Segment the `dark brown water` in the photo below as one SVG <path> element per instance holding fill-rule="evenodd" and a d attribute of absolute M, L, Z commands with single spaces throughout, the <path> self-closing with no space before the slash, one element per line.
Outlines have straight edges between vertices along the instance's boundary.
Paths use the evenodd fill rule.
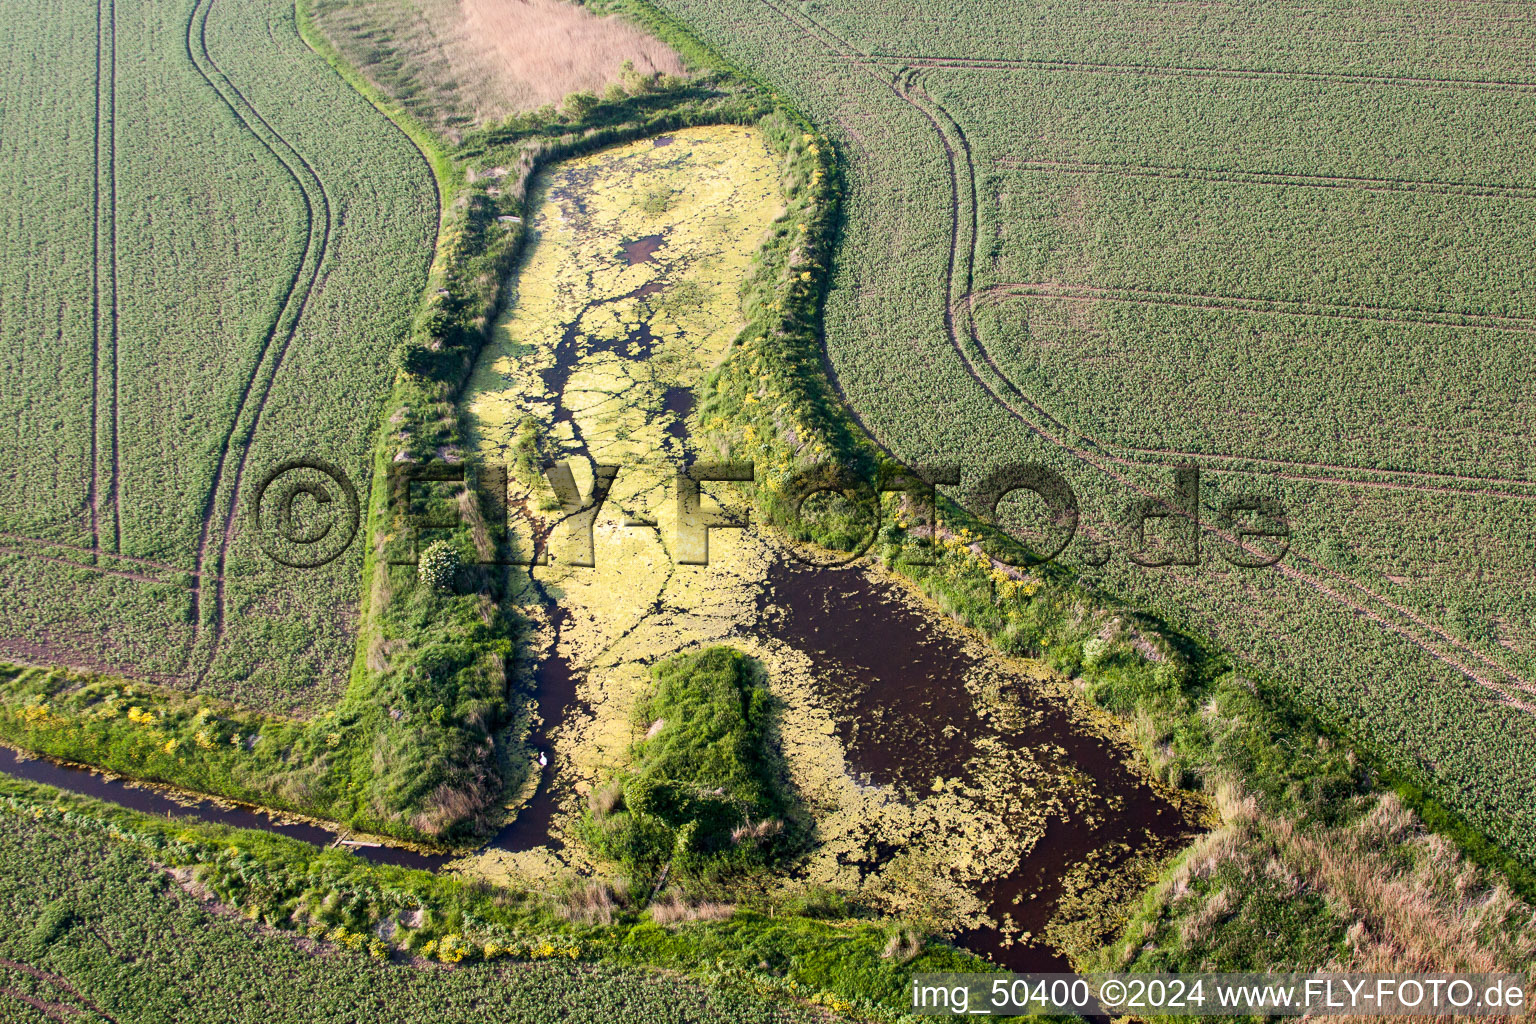
<path fill-rule="evenodd" d="M 664 237 L 660 234 L 652 234 L 622 244 L 621 247 L 628 265 L 633 266 L 643 262 L 652 261 L 656 251 L 660 249 L 664 243 Z"/>
<path fill-rule="evenodd" d="M 1063 808 L 1014 869 L 984 892 L 989 915 L 1000 921 L 1004 913 L 1038 940 L 1063 894 L 1063 875 L 1091 855 L 1126 845 L 1131 850 L 1105 859 L 1111 866 L 1156 843 L 1195 834 L 1195 825 L 1126 766 L 1123 751 L 1075 723 L 1058 696 L 1030 693 L 1039 687 L 1021 674 L 1009 693 L 1026 706 L 1028 726 L 1012 732 L 977 714 L 963 679 L 978 664 L 974 650 L 954 631 L 935 629 L 927 615 L 859 571 L 807 567 L 785 562 L 770 571 L 773 605 L 758 628 L 762 635 L 786 642 L 807 654 L 815 667 L 824 700 L 835 715 L 850 767 L 874 783 L 924 795 L 936 775 L 975 782 L 968 766 L 983 735 L 997 735 L 1009 746 L 1038 750 L 1059 747 L 1067 751 L 1050 762 L 1086 775 L 1096 796 L 1093 821 Z M 1041 944 L 1010 943 L 995 929 L 981 929 L 958 936 L 960 943 L 1015 971 L 1063 971 L 1071 969 L 1062 953 Z M 1006 665 L 988 664 L 990 672 L 1009 672 Z"/>

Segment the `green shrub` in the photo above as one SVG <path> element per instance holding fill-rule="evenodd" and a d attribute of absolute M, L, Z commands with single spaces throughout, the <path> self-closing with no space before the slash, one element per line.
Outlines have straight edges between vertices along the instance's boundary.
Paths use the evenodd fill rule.
<path fill-rule="evenodd" d="M 62 900 L 56 900 L 43 907 L 31 931 L 32 944 L 37 953 L 41 954 L 67 931 L 77 921 L 77 917 L 71 907 Z"/>
<path fill-rule="evenodd" d="M 444 540 L 432 542 L 421 554 L 418 567 L 418 578 L 421 583 L 436 591 L 448 591 L 453 589 L 456 577 L 461 565 L 461 559 L 457 550 Z"/>

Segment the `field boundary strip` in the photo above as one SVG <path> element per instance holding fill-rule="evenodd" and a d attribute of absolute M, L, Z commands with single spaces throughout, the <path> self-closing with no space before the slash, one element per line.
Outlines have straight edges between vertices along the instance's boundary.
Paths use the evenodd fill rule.
<path fill-rule="evenodd" d="M 288 284 L 277 316 L 270 325 L 250 373 L 237 398 L 236 409 L 222 443 L 218 463 L 206 497 L 194 575 L 199 584 L 205 578 L 213 583 L 212 601 L 202 602 L 199 587 L 193 591 L 193 619 L 200 638 L 205 617 L 212 637 L 200 675 L 212 665 L 223 630 L 224 567 L 239 508 L 240 491 L 252 443 L 274 381 L 311 296 L 328 249 L 331 227 L 331 204 L 322 180 L 311 164 L 266 119 L 221 69 L 207 48 L 207 20 L 216 0 L 196 0 L 188 24 L 185 50 L 194 67 L 225 104 L 237 122 L 266 149 L 299 188 L 307 231 L 303 256 Z M 220 496 L 228 479 L 229 500 L 219 523 Z"/>
<path fill-rule="evenodd" d="M 1536 716 L 1536 704 L 1512 693 L 1511 689 L 1536 697 L 1536 686 L 1493 658 L 1413 612 L 1339 572 L 1294 553 L 1292 557 L 1324 575 L 1315 577 L 1284 561 L 1272 566 L 1281 575 L 1342 605 L 1396 635 L 1495 695 L 1496 702 Z M 1062 437 L 1020 409 L 986 381 L 961 342 L 951 298 L 955 293 L 956 264 L 962 258 L 959 234 L 963 221 L 958 152 L 965 156 L 974 219 L 975 215 L 974 167 L 962 130 L 956 144 L 947 137 L 939 115 L 911 95 L 916 91 L 939 112 L 943 110 L 916 81 L 916 69 L 900 68 L 889 82 L 871 67 L 869 72 L 904 101 L 923 114 L 935 130 L 948 162 L 952 187 L 951 248 L 943 321 L 951 343 L 969 374 L 991 398 L 1030 431 L 1049 444 L 1163 506 L 1171 514 L 1187 518 L 1183 509 L 1172 507 L 1167 500 L 1113 468 L 1114 463 L 1135 468 L 1145 464 L 1108 451 L 1092 451 Z M 819 38 L 837 56 L 849 57 L 852 46 L 803 12 L 792 13 L 772 0 L 761 0 L 764 6 Z M 999 379 L 1035 414 L 1054 424 L 1054 419 L 998 372 Z M 1243 540 L 1199 521 L 1200 531 L 1246 550 Z M 961 305 L 967 313 L 970 339 L 995 373 L 996 367 L 980 348 L 969 300 Z M 1466 655 L 1508 681 L 1500 682 L 1465 662 Z M 1358 599 L 1333 588 L 1342 585 L 1359 593 Z M 945 110 L 942 118 L 960 129 Z M 973 225 L 969 248 L 974 249 L 976 239 Z M 968 265 L 965 274 L 968 283 L 972 271 Z M 1072 433 L 1057 423 L 1060 433 Z"/>
<path fill-rule="evenodd" d="M 1127 64 L 1018 58 L 974 58 L 872 53 L 832 53 L 831 58 L 846 63 L 965 70 L 994 70 L 1001 71 L 1042 70 L 1090 73 L 1164 75 L 1193 78 L 1267 79 L 1288 81 L 1397 86 L 1415 88 L 1451 88 L 1523 92 L 1536 92 L 1536 81 L 1467 79 L 1335 72 L 1293 71 L 1257 68 L 1230 68 L 1145 64 Z"/>

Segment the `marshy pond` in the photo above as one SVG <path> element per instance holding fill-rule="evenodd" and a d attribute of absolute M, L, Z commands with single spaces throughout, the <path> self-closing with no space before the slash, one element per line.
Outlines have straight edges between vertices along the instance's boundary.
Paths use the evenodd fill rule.
<path fill-rule="evenodd" d="M 571 835 L 587 794 L 623 762 L 638 733 L 631 711 L 650 685 L 649 665 L 678 652 L 724 642 L 761 661 L 780 709 L 776 734 L 792 787 L 814 827 L 815 842 L 779 883 L 788 891 L 835 885 L 883 909 L 939 921 L 968 946 L 1015 970 L 1064 969 L 1066 949 L 1083 948 L 1113 923 L 1112 914 L 1199 826 L 1177 795 L 1146 780 L 1116 727 L 1072 697 L 1070 684 L 1035 665 L 1002 658 L 879 567 L 815 568 L 798 564 L 778 540 L 754 529 L 711 531 L 709 565 L 679 565 L 672 552 L 675 505 L 670 481 L 681 463 L 701 456 L 698 389 L 744 325 L 738 295 L 755 253 L 783 210 L 777 157 L 756 129 L 719 126 L 684 130 L 558 163 L 541 174 L 530 194 L 527 243 L 514 286 L 464 395 L 474 457 L 514 466 L 522 455 L 567 462 L 580 495 L 590 495 L 600 465 L 621 466 L 589 534 L 542 475 L 514 472 L 510 507 L 522 533 L 554 554 L 549 564 L 510 570 L 518 610 L 532 622 L 534 655 L 520 667 L 537 698 L 511 742 L 523 767 L 521 791 L 507 795 L 507 823 L 486 850 L 452 861 L 384 847 L 357 850 L 374 860 L 450 870 L 543 891 L 557 873 L 595 870 Z M 282 825 L 253 811 L 210 804 L 191 806 L 64 767 L 11 758 L 1 769 L 156 813 L 186 813 L 326 844 L 334 837 L 313 825 Z"/>
<path fill-rule="evenodd" d="M 880 907 L 940 921 L 972 947 L 1018 969 L 1064 968 L 1062 950 L 1078 945 L 1195 829 L 1175 797 L 1137 774 L 1130 748 L 1043 669 L 1002 659 L 877 567 L 817 568 L 797 564 L 777 539 L 753 529 L 711 531 L 708 566 L 678 565 L 672 555 L 675 508 L 670 480 L 684 460 L 703 457 L 698 387 L 744 325 L 737 295 L 752 258 L 782 208 L 776 157 L 756 130 L 734 126 L 684 130 L 555 165 L 536 183 L 529 209 L 531 234 L 514 293 L 464 398 L 480 457 L 510 461 L 535 429 L 542 458 L 568 461 L 582 496 L 590 493 L 598 464 L 622 466 L 591 532 L 591 547 L 543 480 L 530 474 L 512 485 L 524 536 L 543 538 L 555 560 L 514 578 L 524 613 L 540 625 L 528 782 L 493 847 L 454 866 L 494 880 L 543 888 L 555 872 L 595 870 L 571 834 L 589 792 L 623 763 L 638 733 L 631 711 L 649 688 L 649 666 L 677 652 L 724 642 L 760 660 L 780 705 L 778 737 L 791 782 L 815 828 L 816 844 L 787 874 L 785 887 L 837 886 Z"/>

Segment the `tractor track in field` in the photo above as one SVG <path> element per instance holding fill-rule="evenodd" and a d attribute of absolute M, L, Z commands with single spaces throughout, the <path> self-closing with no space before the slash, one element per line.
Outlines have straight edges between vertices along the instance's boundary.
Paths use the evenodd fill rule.
<path fill-rule="evenodd" d="M 193 620 L 200 638 L 205 616 L 212 639 L 198 676 L 205 674 L 213 663 L 224 628 L 224 568 L 238 513 L 241 487 L 251 447 L 275 378 L 308 304 L 327 253 L 331 228 L 331 203 L 322 181 L 315 169 L 290 142 L 269 123 L 212 58 L 207 43 L 207 19 L 216 0 L 195 0 L 185 41 L 189 60 L 207 83 L 218 94 L 242 128 L 249 132 L 295 182 L 303 202 L 307 236 L 303 255 L 288 285 L 279 312 L 268 330 L 250 374 L 242 388 L 221 447 L 218 463 L 206 500 L 194 576 L 199 586 L 205 577 L 213 583 L 212 599 L 205 608 L 198 591 L 193 594 Z M 230 480 L 228 503 L 220 522 L 219 499 L 226 480 Z"/>
<path fill-rule="evenodd" d="M 873 53 L 831 53 L 829 57 L 846 63 L 961 70 L 987 70 L 1010 71 L 1038 70 L 1112 74 L 1161 75 L 1199 79 L 1236 79 L 1334 83 L 1352 85 L 1378 85 L 1420 88 L 1474 89 L 1528 93 L 1536 91 L 1536 82 L 1489 79 L 1462 79 L 1335 72 L 1290 71 L 1256 68 L 1230 68 L 1145 64 L 1132 64 L 1017 58 L 979 58 Z"/>
<path fill-rule="evenodd" d="M 1366 467 L 1112 445 L 1072 430 L 1023 393 L 1000 367 L 981 343 L 970 308 L 975 302 L 994 298 L 994 293 L 1029 288 L 1049 289 L 1057 286 L 1000 284 L 974 291 L 973 279 L 978 239 L 978 211 L 974 166 L 968 140 L 958 122 L 916 80 L 913 68 L 902 68 L 891 83 L 875 73 L 897 96 L 920 112 L 939 135 L 948 161 L 956 214 L 951 219 L 952 246 L 947 271 L 947 306 L 943 318 L 953 343 L 956 339 L 955 306 L 964 306 L 968 333 L 979 355 L 1006 388 L 1057 427 L 1106 452 L 1116 447 L 1163 462 L 1170 458 L 1229 463 L 1211 468 L 1219 472 L 1275 475 L 1271 472 L 1234 469 L 1230 463 L 1245 462 L 1277 468 L 1288 479 L 1429 493 L 1460 493 L 1521 500 L 1536 499 L 1536 492 L 1489 491 L 1488 487 L 1536 488 L 1536 480 L 1415 471 L 1390 471 Z M 1165 296 L 1167 305 L 1210 303 L 1209 308 L 1225 312 L 1249 311 L 1366 320 L 1414 322 L 1434 326 L 1477 328 L 1536 333 L 1536 318 L 1448 313 L 1442 311 L 1368 306 L 1318 308 L 1305 303 L 1114 289 L 1078 289 L 1097 293 L 1094 298 L 1109 299 L 1111 292 L 1127 295 L 1126 301 L 1154 302 Z M 827 46 L 832 56 L 871 68 L 890 65 L 896 59 L 860 53 L 855 46 L 806 14 L 797 18 L 772 0 L 762 2 Z M 956 237 L 961 227 L 961 179 L 954 157 L 964 155 L 970 211 L 969 251 L 964 254 L 965 284 L 956 300 L 955 276 L 961 250 Z M 1456 186 L 1460 183 L 1409 179 L 1360 179 L 1276 174 L 1280 177 L 1315 179 L 1315 184 L 1332 183 L 1348 188 L 1353 183 L 1368 183 L 1386 188 L 1399 185 L 1409 190 Z M 1494 194 L 1536 198 L 1536 188 L 1472 185 Z M 961 353 L 969 374 L 996 399 L 998 395 Z M 1358 473 L 1373 478 L 1363 481 L 1320 474 Z M 945 137 L 940 118 L 954 131 L 958 148 Z M 1434 480 L 1426 483 L 1405 483 L 1392 477 Z M 922 95 L 928 106 L 913 97 L 914 90 Z M 1472 484 L 1457 488 L 1444 480 Z M 1135 66 L 1115 66 L 1126 71 Z M 1012 62 L 1033 65 L 1040 62 Z"/>
<path fill-rule="evenodd" d="M 0 987 L 0 992 L 34 1007 L 51 1019 L 68 1020 L 62 1014 L 82 1015 L 88 1013 L 94 1014 L 109 1024 L 116 1024 L 115 1019 L 86 997 L 65 977 L 30 965 L 6 959 L 0 959 L 0 971 L 10 970 L 27 975 L 67 994 L 75 1005 L 58 1002 L 48 1002 L 7 987 Z"/>
<path fill-rule="evenodd" d="M 1399 470 L 1321 462 L 1172 449 L 1147 448 L 1110 443 L 1072 428 L 1022 392 L 986 352 L 971 320 L 972 340 L 994 371 L 1013 393 L 1061 430 L 1102 451 L 1147 457 L 1146 464 L 1164 464 L 1170 459 L 1182 459 L 1219 472 L 1282 477 L 1313 482 L 1366 486 L 1430 494 L 1453 493 L 1522 500 L 1536 499 L 1536 481 L 1517 477 L 1484 476 L 1421 470 Z M 963 296 L 958 302 L 971 308 L 1009 298 L 1031 298 L 1066 301 L 1115 302 L 1204 310 L 1213 312 L 1318 317 L 1347 320 L 1536 333 L 1536 319 L 1519 318 L 1388 307 L 1346 306 L 1320 308 L 1315 304 L 1277 300 L 1051 284 L 996 284 Z M 1336 474 L 1356 474 L 1367 479 L 1341 478 Z M 1240 469 L 1243 463 L 1266 468 Z"/>
<path fill-rule="evenodd" d="M 95 79 L 95 111 L 93 153 L 93 188 L 91 330 L 91 408 L 90 441 L 91 474 L 87 494 L 90 539 L 92 549 L 99 547 L 99 510 L 98 479 L 100 475 L 98 429 L 100 401 L 100 294 L 101 202 L 101 136 L 102 128 L 101 105 L 103 54 L 103 0 L 98 0 L 96 11 L 97 33 Z"/>
<path fill-rule="evenodd" d="M 203 505 L 202 523 L 194 567 L 121 553 L 118 385 L 115 124 L 116 25 L 114 0 L 97 0 L 96 93 L 93 156 L 93 202 L 91 311 L 91 471 L 86 492 L 90 542 L 83 544 L 0 531 L 0 555 L 17 556 L 153 585 L 179 587 L 190 595 L 194 636 L 188 671 L 195 670 L 206 607 L 212 639 L 198 676 L 210 667 L 224 628 L 224 562 L 235 531 L 240 489 L 251 445 L 275 377 L 320 276 L 332 229 L 330 197 L 315 168 L 256 109 L 211 57 L 206 45 L 206 20 L 216 0 L 195 0 L 187 25 L 186 50 L 189 61 L 236 119 L 295 181 L 304 205 L 305 247 L 237 402 L 236 412 L 225 435 L 214 479 Z M 220 526 L 218 496 L 228 479 L 230 500 Z M 387 122 L 420 153 L 414 141 L 391 119 Z M 440 219 L 441 197 L 435 194 L 434 224 Z M 102 543 L 110 517 L 109 544 Z"/>
<path fill-rule="evenodd" d="M 190 574 L 190 570 L 183 566 L 140 557 L 119 554 L 99 552 L 94 548 L 65 542 L 0 531 L 0 540 L 8 541 L 61 549 L 71 553 L 90 555 L 99 554 L 113 561 L 122 562 L 184 575 Z M 87 570 L 97 567 L 90 564 L 80 563 L 79 567 Z"/>
<path fill-rule="evenodd" d="M 1071 429 L 1022 392 L 981 344 L 969 307 L 964 309 L 968 333 L 980 356 L 1005 387 L 1059 429 L 1106 453 L 1115 448 L 1152 457 L 1160 464 L 1171 458 L 1230 463 L 1212 468 L 1219 472 L 1275 474 L 1232 468 L 1231 462 L 1247 462 L 1290 471 L 1289 479 L 1430 493 L 1460 493 L 1521 500 L 1536 499 L 1536 492 L 1492 491 L 1489 487 L 1536 488 L 1535 480 L 1415 471 L 1396 471 L 1334 464 L 1112 445 Z M 978 210 L 974 166 L 968 139 L 955 119 L 918 83 L 912 69 L 903 69 L 890 84 L 893 92 L 924 115 L 942 141 L 948 158 L 955 215 L 951 217 L 952 247 L 947 271 L 949 304 L 944 316 L 946 329 L 955 339 L 955 306 L 971 307 L 975 302 L 994 298 L 995 293 L 1031 288 L 1060 293 L 1059 286 L 1001 284 L 974 291 L 973 278 L 978 240 Z M 1448 313 L 1442 311 L 1369 306 L 1317 308 L 1311 304 L 1279 301 L 1112 289 L 1077 289 L 1096 293 L 1093 298 L 1112 299 L 1111 293 L 1137 297 L 1124 300 L 1152 302 L 1166 296 L 1169 304 L 1207 302 L 1217 311 L 1248 311 L 1369 320 L 1416 322 L 1434 326 L 1464 327 L 1536 333 L 1536 318 Z M 961 179 L 954 157 L 962 155 L 966 166 L 965 189 L 969 199 L 969 245 L 962 258 L 958 235 L 962 225 Z M 853 50 L 852 45 L 821 25 L 822 32 L 805 29 L 833 49 Z M 954 299 L 957 264 L 964 264 L 965 283 L 958 301 Z M 996 398 L 995 392 L 966 359 L 965 364 L 973 379 Z M 1359 473 L 1373 479 L 1357 480 L 1319 474 Z M 950 143 L 939 121 L 947 122 L 957 141 Z M 1402 180 L 1407 186 L 1453 184 Z M 1425 483 L 1406 483 L 1392 477 L 1433 480 Z M 794 19 L 769 0 L 763 1 L 789 20 Z M 1445 480 L 1474 485 L 1458 488 Z M 913 97 L 919 92 L 926 104 Z"/>
<path fill-rule="evenodd" d="M 1407 608 L 1352 579 L 1293 551 L 1289 557 L 1324 575 L 1313 576 L 1281 561 L 1273 567 L 1279 572 L 1386 628 L 1480 685 L 1499 694 L 1503 702 L 1536 716 L 1536 705 L 1512 695 L 1506 685 L 1536 697 L 1536 684 Z M 971 314 L 973 299 L 969 289 L 962 298 L 970 341 L 1009 391 L 1013 392 L 1034 414 L 1046 420 L 1046 427 L 1023 413 L 996 388 L 988 385 L 973 365 L 960 342 L 953 315 L 945 317 L 952 345 L 971 371 L 971 375 L 998 402 L 1037 436 L 1158 503 L 1172 514 L 1185 516 L 1182 510 L 1109 466 L 1142 467 L 1147 463 L 1118 454 L 1111 448 L 1062 424 L 1012 383 L 982 346 Z M 907 93 L 917 92 L 958 131 L 958 145 L 940 132 L 940 141 L 952 166 L 963 158 L 969 183 L 971 218 L 970 250 L 964 256 L 968 289 L 976 241 L 975 173 L 968 144 L 955 122 L 912 76 L 907 79 Z M 1428 639 L 1360 602 L 1372 602 L 1413 623 Z M 1200 530 L 1244 549 L 1239 538 L 1197 521 Z M 1496 681 L 1465 662 L 1466 655 L 1508 679 L 1507 684 Z M 955 223 L 964 224 L 960 210 L 965 204 L 958 190 L 954 193 Z M 1358 601 L 1334 587 L 1351 588 L 1361 596 Z M 925 114 L 937 128 L 941 120 L 925 110 Z M 1404 485 L 1409 490 L 1428 489 L 1418 485 Z M 952 280 L 949 293 L 956 291 Z"/>
<path fill-rule="evenodd" d="M 1376 178 L 1361 176 L 1304 174 L 1285 172 L 1239 171 L 1157 165 L 1025 158 L 1008 164 L 1011 169 L 1028 172 L 1121 176 L 1169 180 L 1190 180 L 1265 187 L 1318 188 L 1360 191 L 1436 195 L 1452 197 L 1485 198 L 1536 199 L 1536 187 L 1478 182 L 1461 182 L 1434 179 Z"/>
<path fill-rule="evenodd" d="M 4 532 L 0 532 L 0 555 L 16 556 L 153 585 L 173 586 L 192 594 L 200 592 L 202 584 L 216 581 L 213 575 L 205 575 L 199 579 L 186 567 L 150 559 L 113 553 L 89 546 Z"/>
<path fill-rule="evenodd" d="M 48 1002 L 7 987 L 0 986 L 0 995 L 32 1007 L 48 1019 L 63 1022 L 71 1021 L 75 1015 L 81 1015 L 86 1011 L 58 1002 Z"/>
<path fill-rule="evenodd" d="M 1409 307 L 1331 304 L 1242 296 L 1228 296 L 1175 291 L 1084 285 L 1063 285 L 1034 282 L 1004 282 L 963 294 L 960 301 L 976 305 L 1011 297 L 1058 299 L 1068 301 L 1104 301 L 1146 305 L 1185 307 L 1217 312 L 1241 312 L 1391 323 L 1413 323 L 1428 326 L 1536 333 L 1536 317 L 1456 312 Z"/>
<path fill-rule="evenodd" d="M 1143 468 L 1146 464 L 1106 450 L 1095 451 L 1074 442 L 1068 435 L 1073 434 L 1012 384 L 980 346 L 971 312 L 973 305 L 970 285 L 974 262 L 976 206 L 975 177 L 969 146 L 957 123 L 917 82 L 915 68 L 901 68 L 892 82 L 870 69 L 896 95 L 922 114 L 935 130 L 946 157 L 952 187 L 951 242 L 943 319 L 951 344 L 970 375 L 984 391 L 1030 431 L 1047 443 L 1164 507 L 1171 514 L 1186 518 L 1185 512 L 1113 467 Z M 1413 612 L 1336 571 L 1292 551 L 1290 558 L 1322 574 L 1315 577 L 1284 561 L 1274 564 L 1273 570 L 1384 628 L 1497 696 L 1497 702 L 1536 716 L 1536 704 L 1510 693 L 1511 689 L 1536 697 L 1536 686 L 1499 662 Z M 960 305 L 968 323 L 968 333 L 984 362 L 1034 415 L 1022 411 L 997 388 L 987 383 L 961 341 L 955 322 L 957 264 L 964 260 L 966 283 Z M 857 58 L 856 48 L 802 12 L 794 15 L 773 0 L 761 1 L 787 21 L 807 28 L 827 46 L 834 57 Z M 964 221 L 959 160 L 963 157 L 969 186 L 971 227 L 969 251 L 964 252 L 959 235 Z M 1250 550 L 1239 538 L 1197 520 L 1198 529 L 1243 550 Z M 950 140 L 941 122 L 948 121 L 957 130 L 957 141 Z M 1370 603 L 1408 621 L 1411 626 L 1393 620 Z M 1467 659 L 1482 663 L 1483 669 L 1467 664 Z M 1343 588 L 1357 592 L 1358 597 L 1342 592 Z M 1080 438 L 1092 446 L 1092 439 Z"/>
<path fill-rule="evenodd" d="M 95 108 L 93 130 L 93 180 L 91 306 L 91 403 L 90 448 L 91 472 L 88 485 L 89 527 L 92 550 L 102 550 L 103 519 L 111 517 L 109 552 L 121 550 L 121 533 L 118 499 L 120 464 L 117 435 L 118 408 L 117 213 L 116 118 L 116 0 L 96 0 L 96 30 Z"/>
<path fill-rule="evenodd" d="M 0 545 L 0 555 L 16 555 L 40 561 L 88 570 L 97 573 L 129 579 L 147 584 L 173 586 L 185 589 L 185 580 L 163 578 L 146 573 L 97 565 L 85 565 L 62 556 L 50 555 L 31 550 L 4 545 Z M 183 570 L 180 575 L 186 576 Z"/>

